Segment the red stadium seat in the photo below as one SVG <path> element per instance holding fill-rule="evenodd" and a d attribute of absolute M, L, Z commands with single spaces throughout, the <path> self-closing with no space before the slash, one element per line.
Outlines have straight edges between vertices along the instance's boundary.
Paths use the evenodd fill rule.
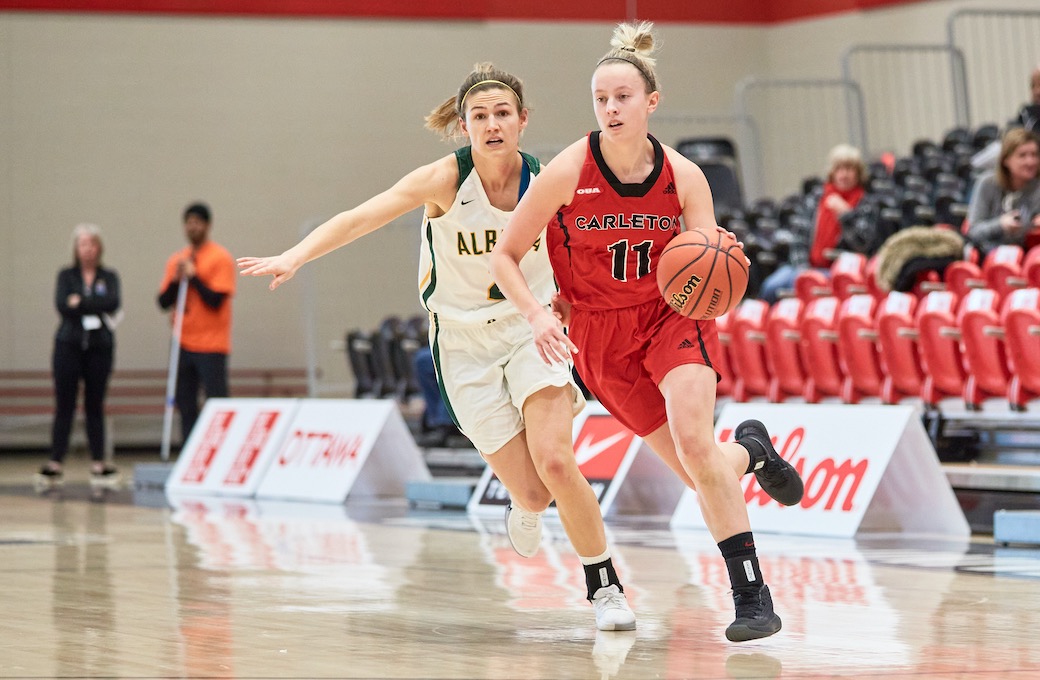
<path fill-rule="evenodd" d="M 802 271 L 797 274 L 794 283 L 794 288 L 795 296 L 807 306 L 812 300 L 822 297 L 832 295 L 833 293 L 827 274 L 821 271 L 812 269 Z"/>
<path fill-rule="evenodd" d="M 880 287 L 877 280 L 877 272 L 879 264 L 878 258 L 875 255 L 867 260 L 865 271 L 865 280 L 868 293 L 875 297 L 880 302 L 885 298 L 886 294 Z"/>
<path fill-rule="evenodd" d="M 1033 247 L 1027 251 L 1024 257 L 1022 267 L 1022 274 L 1025 286 L 1040 288 L 1040 247 Z"/>
<path fill-rule="evenodd" d="M 958 315 L 958 323 L 961 333 L 965 362 L 968 373 L 964 393 L 965 403 L 970 408 L 980 408 L 983 400 L 988 397 L 1007 396 L 1010 378 L 1004 345 L 1004 330 L 1000 320 L 1000 297 L 997 291 L 987 288 L 972 290 L 961 303 Z"/>
<path fill-rule="evenodd" d="M 945 397 L 963 397 L 966 375 L 960 344 L 961 334 L 957 324 L 957 297 L 952 291 L 932 291 L 922 299 L 918 306 L 917 322 L 920 352 L 925 379 L 922 387 L 921 396 L 927 405 L 934 407 Z"/>
<path fill-rule="evenodd" d="M 876 343 L 878 336 L 875 323 L 877 300 L 870 294 L 855 294 L 843 301 L 839 309 L 837 322 L 839 339 L 838 348 L 841 369 L 844 375 L 841 397 L 845 403 L 857 403 L 864 397 L 880 397 L 883 376 L 880 365 L 880 358 Z"/>
<path fill-rule="evenodd" d="M 730 357 L 732 338 L 731 322 L 733 313 L 732 311 L 716 318 L 716 326 L 722 352 L 715 360 L 717 365 L 715 367 L 721 378 L 717 384 L 717 396 L 722 397 L 732 396 L 734 384 L 732 369 L 732 363 Z"/>
<path fill-rule="evenodd" d="M 987 286 L 996 291 L 999 300 L 1003 301 L 1012 289 L 1025 287 L 1025 281 L 1022 276 L 1022 268 L 1024 256 L 1024 250 L 1018 245 L 1000 245 L 987 255 L 983 263 L 982 274 Z"/>
<path fill-rule="evenodd" d="M 958 301 L 967 295 L 971 289 L 985 287 L 985 281 L 980 267 L 973 262 L 966 260 L 952 262 L 945 270 L 943 277 L 946 285 L 946 289 L 955 295 Z"/>
<path fill-rule="evenodd" d="M 768 399 L 773 402 L 781 402 L 793 396 L 801 397 L 807 380 L 800 350 L 802 314 L 805 306 L 801 299 L 794 297 L 780 300 L 772 306 L 768 315 L 765 328 L 766 338 L 765 348 L 767 365 L 771 374 L 771 380 L 768 392 Z"/>
<path fill-rule="evenodd" d="M 918 332 L 915 321 L 919 298 L 911 294 L 892 291 L 880 305 L 877 317 L 878 340 L 883 378 L 881 397 L 884 403 L 894 404 L 907 397 L 919 397 L 924 383 L 924 375 L 917 342 Z"/>
<path fill-rule="evenodd" d="M 1024 409 L 1027 402 L 1040 396 L 1040 323 L 1040 288 L 1027 288 L 1013 291 L 1004 304 L 1003 317 L 1008 365 L 1012 375 L 1009 387 L 1008 395 L 1011 406 L 1018 411 Z"/>
<path fill-rule="evenodd" d="M 769 304 L 759 299 L 745 299 L 732 314 L 731 328 L 732 332 L 730 348 L 734 375 L 733 399 L 742 402 L 755 397 L 767 397 L 771 378 L 765 359 L 765 320 L 769 310 Z"/>
<path fill-rule="evenodd" d="M 868 293 L 866 269 L 867 259 L 864 254 L 846 251 L 839 254 L 832 264 L 831 269 L 831 286 L 835 294 L 839 299 L 843 300 L 855 294 Z"/>
<path fill-rule="evenodd" d="M 814 300 L 806 306 L 802 319 L 802 357 L 808 378 L 802 395 L 808 403 L 815 403 L 826 397 L 840 398 L 844 376 L 840 367 L 837 345 L 838 340 L 837 321 L 839 301 L 834 295 Z"/>

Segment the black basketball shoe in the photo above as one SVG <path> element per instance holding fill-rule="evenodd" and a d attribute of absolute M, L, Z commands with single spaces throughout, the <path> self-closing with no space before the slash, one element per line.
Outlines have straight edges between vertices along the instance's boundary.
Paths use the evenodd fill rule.
<path fill-rule="evenodd" d="M 778 632 L 782 626 L 782 622 L 779 616 L 774 612 L 770 592 L 768 586 L 762 585 L 757 587 L 745 587 L 733 591 L 733 596 L 736 613 L 734 622 L 727 627 L 725 634 L 728 640 L 736 642 L 752 640 L 770 636 Z"/>
<path fill-rule="evenodd" d="M 735 441 L 750 440 L 758 445 L 747 446 L 752 457 L 751 467 L 761 487 L 773 499 L 786 506 L 797 505 L 804 495 L 804 484 L 795 468 L 778 454 L 772 445 L 768 432 L 763 424 L 756 420 L 746 420 L 736 427 Z"/>

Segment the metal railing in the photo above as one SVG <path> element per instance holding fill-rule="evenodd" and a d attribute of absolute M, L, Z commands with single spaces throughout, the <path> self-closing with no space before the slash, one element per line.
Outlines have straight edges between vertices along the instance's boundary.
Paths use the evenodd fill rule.
<path fill-rule="evenodd" d="M 845 79 L 765 79 L 747 78 L 736 85 L 735 105 L 738 119 L 747 120 L 758 141 L 754 149 L 744 149 L 745 161 L 756 161 L 755 173 L 763 179 L 761 191 L 751 195 L 777 197 L 792 193 L 806 176 L 819 176 L 823 170 L 829 150 L 838 143 L 848 143 L 865 150 L 868 145 L 863 96 L 858 83 Z"/>
<path fill-rule="evenodd" d="M 1029 98 L 1029 75 L 1040 62 L 1040 10 L 961 9 L 951 13 L 947 21 L 948 44 L 960 50 L 964 56 L 966 77 L 971 86 L 970 101 L 970 119 L 976 124 L 993 123 L 1003 128 Z"/>
<path fill-rule="evenodd" d="M 971 121 L 967 95 L 967 83 L 963 54 L 956 47 L 947 45 L 883 44 L 865 44 L 851 46 L 842 57 L 842 71 L 845 79 L 857 83 L 863 93 L 866 109 L 866 123 L 872 147 L 863 151 L 875 154 L 882 151 L 903 152 L 921 138 L 934 139 L 940 133 L 955 127 L 970 127 Z"/>

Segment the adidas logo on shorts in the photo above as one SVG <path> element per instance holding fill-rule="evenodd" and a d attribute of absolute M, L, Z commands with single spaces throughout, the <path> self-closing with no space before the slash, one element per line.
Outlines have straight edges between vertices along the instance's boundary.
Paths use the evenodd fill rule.
<path fill-rule="evenodd" d="M 678 345 L 677 349 L 689 349 L 694 347 L 693 343 L 687 339 L 685 339 Z"/>

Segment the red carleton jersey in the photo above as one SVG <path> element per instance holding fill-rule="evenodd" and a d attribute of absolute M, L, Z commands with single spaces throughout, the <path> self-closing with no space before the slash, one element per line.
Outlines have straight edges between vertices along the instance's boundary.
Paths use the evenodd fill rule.
<path fill-rule="evenodd" d="M 600 133 L 596 130 L 588 135 L 588 149 L 574 197 L 570 205 L 563 207 L 547 227 L 548 252 L 562 296 L 577 307 L 587 309 L 614 309 L 639 305 L 660 297 L 655 271 L 662 248 L 680 231 L 681 210 L 675 187 L 673 171 L 661 145 L 653 136 L 647 135 L 654 148 L 654 169 L 645 181 L 638 184 L 622 184 L 606 164 L 599 146 Z"/>

